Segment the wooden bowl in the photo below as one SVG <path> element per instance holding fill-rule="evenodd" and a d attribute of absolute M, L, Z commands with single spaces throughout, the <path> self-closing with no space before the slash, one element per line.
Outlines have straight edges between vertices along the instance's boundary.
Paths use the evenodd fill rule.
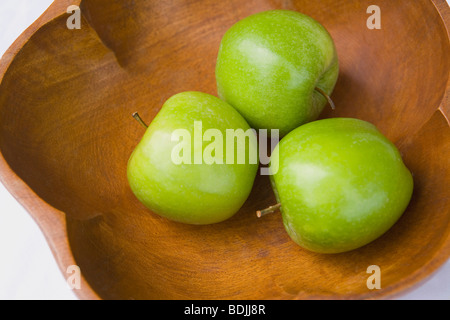
<path fill-rule="evenodd" d="M 382 30 L 369 30 L 366 26 L 368 1 L 305 0 L 193 1 L 58 0 L 12 45 L 0 62 L 0 178 L 8 189 L 35 219 L 43 231 L 64 275 L 69 265 L 79 265 L 82 272 L 81 290 L 75 290 L 81 299 L 361 299 L 391 298 L 410 289 L 426 278 L 450 257 L 449 225 L 450 203 L 448 189 L 450 178 L 449 78 L 450 48 L 446 25 L 449 21 L 449 7 L 443 0 L 401 1 L 380 0 Z M 146 121 L 151 121 L 167 98 L 178 92 L 193 90 L 216 94 L 214 67 L 221 37 L 232 24 L 253 13 L 276 8 L 296 10 L 314 17 L 328 29 L 335 40 L 341 64 L 340 77 L 333 96 L 338 110 L 323 112 L 323 117 L 354 117 L 372 122 L 399 147 L 408 166 L 414 174 L 415 188 L 412 202 L 400 221 L 384 236 L 363 248 L 343 254 L 327 255 L 311 253 L 294 244 L 285 231 L 279 213 L 257 220 L 254 211 L 276 203 L 267 177 L 258 177 L 250 197 L 238 214 L 226 222 L 207 226 L 194 226 L 171 222 L 150 212 L 134 197 L 127 183 L 126 170 L 128 158 L 145 131 L 130 116 L 137 110 Z M 66 26 L 68 4 L 80 4 L 82 15 L 81 30 L 69 30 Z M 381 290 L 369 290 L 366 284 L 370 264 L 381 267 Z"/>

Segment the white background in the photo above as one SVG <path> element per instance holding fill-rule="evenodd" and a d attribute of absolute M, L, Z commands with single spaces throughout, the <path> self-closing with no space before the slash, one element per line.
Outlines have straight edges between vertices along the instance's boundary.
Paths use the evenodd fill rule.
<path fill-rule="evenodd" d="M 68 287 L 62 274 L 56 264 L 42 233 L 30 216 L 17 202 L 0 182 L 0 299 L 4 300 L 17 299 L 56 299 L 73 300 L 77 299 L 72 290 Z M 39 17 L 52 2 L 52 0 L 0 0 L 0 57 L 13 42 L 33 21 Z M 400 298 L 401 299 L 441 299 L 450 300 L 450 260 L 445 265 L 420 287 Z"/>

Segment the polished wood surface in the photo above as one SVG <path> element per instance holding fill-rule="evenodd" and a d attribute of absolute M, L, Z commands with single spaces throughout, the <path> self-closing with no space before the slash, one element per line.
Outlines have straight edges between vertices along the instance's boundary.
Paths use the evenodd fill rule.
<path fill-rule="evenodd" d="M 75 291 L 82 299 L 371 299 L 395 297 L 423 281 L 450 257 L 450 201 L 448 191 L 450 179 L 449 77 L 450 47 L 448 33 L 449 9 L 444 0 L 398 1 L 380 0 L 382 30 L 369 30 L 366 26 L 368 1 L 307 1 L 257 0 L 241 1 L 187 0 L 159 1 L 89 0 L 77 1 L 57 0 L 10 48 L 0 62 L 0 179 L 21 204 L 29 211 L 42 229 L 64 275 L 69 265 L 79 264 L 83 275 L 82 289 Z M 255 211 L 276 203 L 267 177 L 258 177 L 250 197 L 238 214 L 226 222 L 208 226 L 192 226 L 171 222 L 150 212 L 133 196 L 126 179 L 126 167 L 129 156 L 145 131 L 130 115 L 137 110 L 148 123 L 155 116 L 165 100 L 178 92 L 196 90 L 216 95 L 214 68 L 221 37 L 232 24 L 252 13 L 277 8 L 296 10 L 312 16 L 328 29 L 336 42 L 341 69 L 333 98 L 337 110 L 326 110 L 320 117 L 354 117 L 372 122 L 399 147 L 408 166 L 414 174 L 415 190 L 411 203 L 401 220 L 384 236 L 361 249 L 339 255 L 322 255 L 305 251 L 290 240 L 283 227 L 280 215 L 273 214 L 257 220 Z M 67 30 L 67 6 L 79 3 L 82 13 L 81 30 Z M 382 290 L 369 290 L 366 285 L 369 265 L 379 265 L 382 273 Z"/>

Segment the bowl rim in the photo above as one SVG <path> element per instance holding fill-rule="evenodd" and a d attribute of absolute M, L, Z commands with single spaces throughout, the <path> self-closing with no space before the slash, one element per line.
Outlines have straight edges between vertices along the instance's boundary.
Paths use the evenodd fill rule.
<path fill-rule="evenodd" d="M 0 181 L 16 200 L 30 215 L 40 228 L 65 279 L 69 276 L 66 267 L 76 264 L 68 238 L 65 213 L 54 208 L 42 199 L 11 169 L 0 150 Z M 327 299 L 392 299 L 403 295 L 421 285 L 449 259 L 450 253 L 450 236 L 448 236 L 441 248 L 435 254 L 426 265 L 387 288 L 377 292 L 371 292 L 367 294 L 353 294 L 342 296 L 323 297 Z M 4 76 L 16 56 L 31 37 L 44 25 L 68 13 L 67 8 L 71 5 L 79 6 L 83 0 L 54 0 L 44 13 L 17 38 L 0 59 L 0 85 Z M 447 37 L 450 43 L 450 7 L 445 0 L 430 0 L 439 14 L 447 32 Z M 90 285 L 81 272 L 81 288 L 72 290 L 79 299 L 88 300 L 98 300 L 102 299 Z M 437 112 L 440 112 L 450 127 L 450 75 L 447 82 L 445 91 Z"/>
<path fill-rule="evenodd" d="M 17 201 L 30 215 L 41 230 L 47 242 L 61 272 L 66 280 L 67 278 L 67 267 L 73 265 L 77 265 L 70 246 L 66 225 L 65 213 L 58 210 L 49 205 L 42 199 L 10 168 L 0 150 L 0 181 L 8 191 Z M 17 55 L 32 36 L 42 27 L 48 23 L 67 13 L 67 8 L 71 5 L 75 5 L 79 6 L 82 0 L 54 0 L 44 13 L 23 32 L 4 53 L 0 60 L 0 85 L 2 82 L 3 78 L 9 67 Z M 100 296 L 92 288 L 81 272 L 81 289 L 77 290 L 73 290 L 75 294 L 79 299 L 93 300 L 101 300 Z"/>

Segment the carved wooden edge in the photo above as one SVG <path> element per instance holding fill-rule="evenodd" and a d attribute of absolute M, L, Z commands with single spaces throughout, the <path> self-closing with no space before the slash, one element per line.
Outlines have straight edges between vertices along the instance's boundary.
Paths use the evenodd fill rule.
<path fill-rule="evenodd" d="M 414 272 L 399 280 L 388 288 L 383 290 L 384 295 L 379 298 L 392 299 L 402 296 L 418 287 L 425 282 L 440 268 L 441 268 L 450 257 L 450 226 L 447 226 L 447 237 L 443 238 L 439 248 L 428 261 L 424 266 Z M 440 107 L 434 113 L 428 121 L 413 135 L 405 141 L 403 147 L 407 150 L 414 142 L 418 138 L 423 134 L 423 132 L 430 123 L 437 124 L 446 129 L 446 133 L 449 134 L 450 130 L 448 120 Z M 372 298 L 377 298 L 377 293 L 376 292 Z"/>
<path fill-rule="evenodd" d="M 446 0 L 431 0 L 439 14 L 446 29 L 448 38 L 450 39 L 450 8 Z M 450 75 L 448 78 L 446 89 L 439 109 L 443 115 L 446 119 L 448 124 L 450 125 Z"/>
<path fill-rule="evenodd" d="M 450 257 L 450 232 L 444 240 L 443 239 L 442 249 L 438 250 L 428 263 L 403 279 L 401 279 L 388 288 L 384 289 L 379 294 L 375 293 L 366 297 L 369 299 L 375 299 L 379 298 L 386 299 L 393 299 L 402 296 L 418 287 L 429 279 Z M 449 99 L 450 93 L 450 69 L 447 79 L 447 85 L 440 104 L 438 108 L 428 121 L 425 122 L 422 127 L 418 129 L 414 135 L 420 134 L 422 129 L 431 121 L 436 121 L 436 116 L 445 119 L 447 125 L 450 126 L 450 103 Z M 446 0 L 429 0 L 432 2 L 440 16 L 443 24 L 447 32 L 447 37 L 450 43 L 450 8 Z M 358 299 L 365 297 L 354 297 Z M 414 140 L 412 136 L 410 140 Z"/>
<path fill-rule="evenodd" d="M 66 268 L 71 265 L 76 265 L 69 243 L 66 226 L 65 214 L 46 203 L 19 177 L 12 170 L 0 152 L 0 180 L 14 197 L 29 213 L 41 229 L 64 277 L 67 278 Z M 54 0 L 50 7 L 29 27 L 21 34 L 0 59 L 0 83 L 14 58 L 27 42 L 42 26 L 67 13 L 67 8 L 71 5 L 79 5 L 84 0 Z M 396 284 L 376 294 L 370 293 L 366 298 L 393 298 L 402 295 L 418 286 L 447 261 L 450 254 L 450 239 L 445 239 L 444 250 L 440 250 L 427 265 Z M 430 0 L 440 15 L 449 37 L 450 33 L 450 8 L 445 0 Z M 81 289 L 73 291 L 79 299 L 96 300 L 101 299 L 98 295 L 82 275 L 81 280 Z M 449 99 L 450 85 L 450 77 L 449 77 L 443 99 L 438 109 L 450 126 L 450 103 Z M 364 299 L 364 296 L 350 296 L 345 297 L 351 299 Z"/>
<path fill-rule="evenodd" d="M 12 171 L 0 151 L 0 180 L 17 201 L 22 205 L 35 221 L 43 233 L 54 257 L 65 279 L 71 274 L 67 274 L 67 266 L 76 265 L 76 262 L 72 254 L 67 234 L 65 214 L 49 205 L 35 194 L 33 190 L 19 177 Z M 15 57 L 27 42 L 42 26 L 63 15 L 67 14 L 67 8 L 71 5 L 79 5 L 82 0 L 55 0 L 45 12 L 30 26 L 23 32 L 9 48 L 1 58 L 0 63 L 0 84 L 4 76 Z M 100 298 L 86 280 L 81 271 L 81 289 L 74 289 L 75 295 L 81 299 L 92 300 L 99 300 Z"/>

